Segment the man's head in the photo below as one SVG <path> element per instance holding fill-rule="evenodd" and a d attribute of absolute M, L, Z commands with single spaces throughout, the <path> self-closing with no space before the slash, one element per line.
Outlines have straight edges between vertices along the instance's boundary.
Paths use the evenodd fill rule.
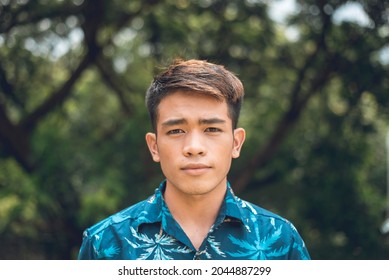
<path fill-rule="evenodd" d="M 148 132 L 145 138 L 153 160 L 160 163 L 162 171 L 166 178 L 167 192 L 171 195 L 175 192 L 175 197 L 179 196 L 200 197 L 207 195 L 220 198 L 225 194 L 226 186 L 226 177 L 230 169 L 232 159 L 239 157 L 241 148 L 245 139 L 245 132 L 243 128 L 236 128 L 243 96 L 243 86 L 239 79 L 233 74 L 221 66 L 198 60 L 191 60 L 187 61 L 177 61 L 164 72 L 155 78 L 147 93 L 146 101 L 155 133 Z"/>
<path fill-rule="evenodd" d="M 184 91 L 188 93 L 199 93 L 211 96 L 220 101 L 224 101 L 227 103 L 229 115 L 232 121 L 233 128 L 237 127 L 241 106 L 243 100 L 244 90 L 242 83 L 233 73 L 227 70 L 221 65 L 214 64 L 201 60 L 176 60 L 167 70 L 155 77 L 146 94 L 146 103 L 150 116 L 153 129 L 156 131 L 156 125 L 158 117 L 158 107 L 162 99 L 172 93 L 179 91 Z"/>

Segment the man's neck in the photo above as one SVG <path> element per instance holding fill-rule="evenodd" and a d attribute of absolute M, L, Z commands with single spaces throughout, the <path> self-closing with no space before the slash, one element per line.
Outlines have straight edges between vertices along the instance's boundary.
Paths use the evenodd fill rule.
<path fill-rule="evenodd" d="M 201 195 L 191 195 L 185 194 L 176 189 L 177 188 L 167 186 L 164 195 L 164 199 L 173 217 L 180 225 L 196 249 L 198 250 L 216 219 L 225 196 L 226 188 L 218 188 L 209 193 Z"/>

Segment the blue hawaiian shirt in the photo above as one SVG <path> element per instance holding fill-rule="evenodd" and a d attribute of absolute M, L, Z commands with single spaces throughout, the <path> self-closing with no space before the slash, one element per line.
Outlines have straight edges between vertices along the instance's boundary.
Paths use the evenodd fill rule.
<path fill-rule="evenodd" d="M 199 249 L 197 251 L 179 224 L 175 221 L 163 199 L 163 193 L 167 183 L 163 181 L 152 196 L 103 220 L 85 231 L 78 259 L 119 259 L 142 260 L 188 260 L 192 259 L 205 260 L 209 259 L 218 260 L 230 260 L 234 259 L 247 260 L 273 259 L 277 260 L 290 259 L 311 259 L 303 240 L 291 222 L 275 214 L 235 196 L 228 182 L 227 189 L 225 198 L 216 220 Z"/>

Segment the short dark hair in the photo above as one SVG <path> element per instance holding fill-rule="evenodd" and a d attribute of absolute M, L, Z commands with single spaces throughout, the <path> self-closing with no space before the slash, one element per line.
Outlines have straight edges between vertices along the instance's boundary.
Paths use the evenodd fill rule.
<path fill-rule="evenodd" d="M 205 94 L 213 97 L 221 101 L 225 100 L 227 104 L 229 116 L 232 121 L 233 128 L 237 127 L 242 102 L 244 94 L 244 88 L 242 83 L 236 75 L 221 65 L 214 64 L 206 61 L 193 59 L 187 60 L 176 59 L 167 69 L 155 77 L 147 91 L 146 96 L 146 105 L 149 112 L 152 128 L 156 131 L 158 112 L 158 106 L 163 98 L 176 91 L 181 90 L 189 93 L 194 92 Z"/>

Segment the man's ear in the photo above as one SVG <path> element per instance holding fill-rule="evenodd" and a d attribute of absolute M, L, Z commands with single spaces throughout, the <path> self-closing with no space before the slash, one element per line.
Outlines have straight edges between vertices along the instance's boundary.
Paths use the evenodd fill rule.
<path fill-rule="evenodd" d="M 244 142 L 246 134 L 244 129 L 242 128 L 238 128 L 234 130 L 234 140 L 232 154 L 232 158 L 237 158 L 240 156 L 240 152 Z"/>
<path fill-rule="evenodd" d="M 158 148 L 157 143 L 157 137 L 155 133 L 147 133 L 145 137 L 146 141 L 147 144 L 153 160 L 156 162 L 159 162 L 160 160 Z"/>

